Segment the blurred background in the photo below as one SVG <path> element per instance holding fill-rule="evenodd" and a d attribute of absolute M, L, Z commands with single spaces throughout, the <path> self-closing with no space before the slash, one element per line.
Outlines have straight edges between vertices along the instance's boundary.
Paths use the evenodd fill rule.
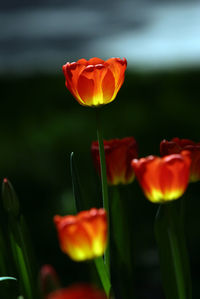
<path fill-rule="evenodd" d="M 19 197 L 24 215 L 29 226 L 39 266 L 49 263 L 55 267 L 65 286 L 78 281 L 90 281 L 92 268 L 87 264 L 74 264 L 60 251 L 52 219 L 55 214 L 66 214 L 74 212 L 74 207 L 69 164 L 70 153 L 74 151 L 79 171 L 83 193 L 90 207 L 98 204 L 100 186 L 92 162 L 90 150 L 91 142 L 96 139 L 95 114 L 93 110 L 80 106 L 72 97 L 65 87 L 62 65 L 69 61 L 74 61 L 83 57 L 87 59 L 96 56 L 105 59 L 112 57 L 124 57 L 129 61 L 125 81 L 115 101 L 103 109 L 103 130 L 105 139 L 120 138 L 133 135 L 139 144 L 139 157 L 151 154 L 159 154 L 159 144 L 162 139 L 171 139 L 175 136 L 200 141 L 200 112 L 199 90 L 200 68 L 200 1 L 140 1 L 136 0 L 94 1 L 90 0 L 64 1 L 60 0 L 14 1 L 9 0 L 0 3 L 0 84 L 1 98 L 0 121 L 1 125 L 0 136 L 0 178 L 9 177 Z M 136 289 L 139 298 L 158 299 L 164 298 L 161 283 L 158 255 L 155 242 L 153 227 L 157 206 L 147 202 L 136 182 L 126 188 L 122 188 L 122 193 L 131 213 L 132 244 L 134 249 Z M 199 209 L 200 185 L 197 183 L 190 186 L 187 192 L 188 201 L 186 230 L 192 270 L 194 298 L 199 298 L 198 292 L 200 257 L 200 228 Z"/>

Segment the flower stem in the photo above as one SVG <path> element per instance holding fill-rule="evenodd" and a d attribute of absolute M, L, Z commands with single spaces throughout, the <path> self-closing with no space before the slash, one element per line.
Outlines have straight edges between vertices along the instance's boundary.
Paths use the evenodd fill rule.
<path fill-rule="evenodd" d="M 133 266 L 132 255 L 132 251 L 129 218 L 127 211 L 129 207 L 127 199 L 121 194 L 124 188 L 124 185 L 121 189 L 120 186 L 112 186 L 112 196 L 110 199 L 111 219 L 111 223 L 110 227 L 111 231 L 111 244 L 112 268 L 115 269 L 115 274 L 113 278 L 112 283 L 114 293 L 119 295 L 119 298 L 128 298 L 135 299 L 134 279 Z"/>
<path fill-rule="evenodd" d="M 174 218 L 175 214 L 173 212 L 173 206 L 170 204 L 166 204 L 165 208 L 168 220 L 168 225 L 169 225 L 168 229 L 168 233 L 170 244 L 172 255 L 173 262 L 174 266 L 175 276 L 177 287 L 178 295 L 178 299 L 186 299 L 185 285 L 184 280 L 183 266 L 181 260 L 181 256 L 178 239 L 176 233 L 176 228 L 174 225 Z"/>
<path fill-rule="evenodd" d="M 109 226 L 109 211 L 108 192 L 107 180 L 106 169 L 106 164 L 104 148 L 103 138 L 101 126 L 100 117 L 100 110 L 98 109 L 97 108 L 96 113 L 97 131 L 97 135 L 99 147 L 100 162 L 101 168 L 101 176 L 102 192 L 103 202 L 103 206 L 107 213 L 108 225 L 108 241 L 107 248 L 105 252 L 105 259 L 104 261 L 107 268 L 108 274 L 111 272 L 109 270 L 110 266 L 109 247 L 109 235 L 110 231 Z"/>
<path fill-rule="evenodd" d="M 109 296 L 111 287 L 111 282 L 110 284 L 109 276 L 102 257 L 98 257 L 100 258 L 96 258 L 95 261 L 96 268 L 98 272 L 103 287 L 107 296 Z"/>

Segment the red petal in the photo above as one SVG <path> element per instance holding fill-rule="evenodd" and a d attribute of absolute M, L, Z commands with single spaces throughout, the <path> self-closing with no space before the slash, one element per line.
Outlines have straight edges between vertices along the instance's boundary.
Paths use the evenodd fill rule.
<path fill-rule="evenodd" d="M 108 69 L 105 76 L 104 77 L 102 83 L 103 98 L 105 102 L 109 102 L 111 100 L 115 90 L 115 79 L 111 71 Z"/>
<path fill-rule="evenodd" d="M 104 60 L 100 59 L 101 58 L 93 57 L 95 58 L 90 58 L 92 59 L 88 60 L 88 64 L 94 65 L 99 64 L 104 64 Z"/>
<path fill-rule="evenodd" d="M 76 62 L 79 64 L 86 66 L 88 65 L 88 61 L 86 59 L 82 58 L 83 59 L 80 59 Z"/>
<path fill-rule="evenodd" d="M 79 77 L 77 85 L 77 89 L 80 97 L 84 103 L 88 105 L 92 104 L 92 101 L 94 93 L 94 83 L 93 79 L 89 79 L 82 74 Z"/>

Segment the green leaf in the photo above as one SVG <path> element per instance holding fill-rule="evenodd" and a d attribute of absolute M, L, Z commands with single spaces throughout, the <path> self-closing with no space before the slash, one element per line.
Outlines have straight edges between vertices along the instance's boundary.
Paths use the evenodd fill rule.
<path fill-rule="evenodd" d="M 82 195 L 80 185 L 79 179 L 74 157 L 74 153 L 72 151 L 70 158 L 71 173 L 72 181 L 72 185 L 75 202 L 75 204 L 77 212 L 79 212 L 83 210 L 85 210 L 85 206 Z M 107 274 L 107 269 L 104 263 L 103 257 L 99 257 L 99 258 L 94 259 L 94 262 L 100 279 L 103 287 L 107 295 L 108 295 L 111 288 L 111 286 L 108 273 Z"/>
<path fill-rule="evenodd" d="M 36 263 L 34 258 L 32 246 L 30 243 L 30 235 L 27 229 L 23 216 L 20 212 L 20 208 L 18 199 L 14 190 L 10 182 L 6 179 L 4 179 L 2 189 L 2 199 L 4 207 L 5 214 L 7 214 L 7 233 L 9 237 L 9 241 L 13 259 L 16 269 L 16 275 L 19 279 L 19 285 L 23 295 L 28 299 L 32 299 L 37 297 L 33 295 L 37 293 L 37 284 Z"/>
<path fill-rule="evenodd" d="M 101 175 L 102 196 L 103 202 L 103 207 L 106 211 L 108 220 L 108 234 L 107 247 L 104 254 L 104 260 L 110 277 L 110 226 L 109 222 L 110 218 L 109 207 L 108 188 L 107 180 L 106 165 L 106 161 L 105 154 L 103 137 L 101 119 L 100 115 L 101 111 L 100 109 L 96 109 L 96 119 L 97 131 L 97 135 L 99 150 L 100 163 Z"/>
<path fill-rule="evenodd" d="M 172 255 L 170 249 L 170 243 L 168 235 L 168 226 L 165 218 L 164 209 L 162 205 L 161 205 L 158 210 L 155 221 L 155 233 L 159 252 L 162 281 L 164 290 L 166 297 L 166 299 L 177 298 L 178 298 L 177 287 L 175 277 L 174 268 L 172 260 Z"/>
<path fill-rule="evenodd" d="M 1 276 L 0 279 L 0 298 L 5 299 L 16 299 L 19 294 L 18 285 L 18 281 L 15 277 L 9 276 Z"/>
<path fill-rule="evenodd" d="M 155 232 L 159 253 L 162 278 L 163 285 L 166 298 L 167 299 L 175 298 L 180 299 L 191 299 L 191 286 L 190 271 L 188 255 L 186 245 L 185 237 L 183 227 L 182 220 L 179 209 L 178 203 L 174 202 L 169 204 L 161 205 L 158 210 L 155 221 Z"/>
<path fill-rule="evenodd" d="M 71 170 L 72 186 L 75 202 L 75 204 L 77 212 L 79 212 L 85 209 L 85 208 L 82 195 L 81 192 L 80 184 L 78 175 L 77 168 L 75 163 L 74 152 L 72 152 L 70 156 L 70 166 Z"/>
<path fill-rule="evenodd" d="M 9 280 L 13 280 L 17 281 L 17 279 L 13 277 L 9 277 L 5 276 L 4 277 L 0 277 L 0 283 L 2 281 Z"/>
<path fill-rule="evenodd" d="M 112 267 L 114 271 L 112 271 L 113 287 L 114 292 L 122 298 L 135 298 L 134 282 L 133 271 L 132 254 L 130 238 L 130 229 L 127 217 L 126 208 L 127 203 L 126 199 L 120 196 L 120 192 L 119 186 L 112 186 L 112 195 L 110 203 L 111 233 L 111 247 Z"/>
<path fill-rule="evenodd" d="M 108 297 L 109 293 L 110 295 L 111 289 L 111 285 L 108 272 L 107 273 L 107 269 L 104 262 L 103 257 L 99 257 L 94 260 L 96 268 L 98 273 L 103 287 Z"/>

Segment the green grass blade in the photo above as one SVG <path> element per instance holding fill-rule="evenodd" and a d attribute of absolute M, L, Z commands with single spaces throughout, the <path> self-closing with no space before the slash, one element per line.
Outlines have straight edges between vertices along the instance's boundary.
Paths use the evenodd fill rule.
<path fill-rule="evenodd" d="M 74 196 L 75 204 L 77 212 L 79 212 L 85 209 L 85 205 L 84 204 L 82 195 L 81 190 L 80 183 L 79 179 L 76 165 L 74 156 L 74 152 L 72 152 L 70 156 L 70 168 L 71 170 L 72 186 Z"/>
<path fill-rule="evenodd" d="M 189 263 L 188 256 L 182 222 L 180 215 L 177 203 L 174 203 L 163 205 L 159 207 L 155 222 L 155 233 L 158 247 L 159 251 L 162 280 L 165 294 L 167 299 L 175 298 L 180 299 L 191 299 L 191 285 Z"/>

